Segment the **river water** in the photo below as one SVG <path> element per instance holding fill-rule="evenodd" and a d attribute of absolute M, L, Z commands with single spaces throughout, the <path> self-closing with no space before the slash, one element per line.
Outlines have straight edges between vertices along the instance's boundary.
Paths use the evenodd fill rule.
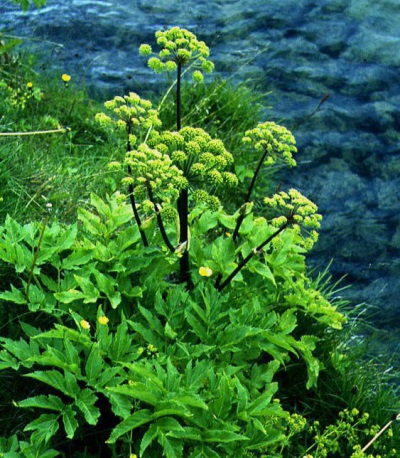
<path fill-rule="evenodd" d="M 210 46 L 216 71 L 239 80 L 250 79 L 266 91 L 271 91 L 266 100 L 271 109 L 265 112 L 268 119 L 278 121 L 292 130 L 297 138 L 299 166 L 285 175 L 285 184 L 296 187 L 315 202 L 324 216 L 323 229 L 311 260 L 316 266 L 325 266 L 333 258 L 331 271 L 337 279 L 345 273 L 352 287 L 344 293 L 355 305 L 365 301 L 374 310 L 376 323 L 396 347 L 399 342 L 400 318 L 400 220 L 400 0 L 253 0 L 107 0 L 48 0 L 47 7 L 24 14 L 6 0 L 0 0 L 1 25 L 8 33 L 35 39 L 49 56 L 53 66 L 88 84 L 104 97 L 124 93 L 128 90 L 157 89 L 159 80 L 146 68 L 144 59 L 138 56 L 137 49 L 142 42 L 154 43 L 154 32 L 161 28 L 176 25 L 190 29 Z M 327 93 L 329 97 L 316 113 L 310 116 Z"/>

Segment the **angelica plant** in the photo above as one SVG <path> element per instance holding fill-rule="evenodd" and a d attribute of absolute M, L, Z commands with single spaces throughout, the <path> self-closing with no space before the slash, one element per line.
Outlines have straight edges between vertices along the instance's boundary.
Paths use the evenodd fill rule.
<path fill-rule="evenodd" d="M 208 72 L 213 70 L 208 47 L 192 33 L 176 27 L 169 30 L 156 32 L 156 40 L 161 49 L 158 54 L 154 53 L 150 45 L 144 44 L 140 46 L 140 54 L 149 56 L 148 65 L 155 73 L 176 72 L 176 131 L 163 131 L 158 115 L 149 102 L 132 93 L 124 97 L 117 97 L 105 104 L 106 108 L 112 110 L 117 120 L 104 114 L 98 114 L 98 120 L 104 124 L 112 124 L 124 132 L 127 138 L 124 163 L 129 173 L 121 180 L 128 186 L 131 203 L 144 245 L 149 246 L 145 230 L 154 215 L 162 237 L 169 251 L 179 255 L 179 280 L 190 288 L 192 284 L 189 259 L 190 239 L 189 222 L 190 204 L 203 205 L 215 212 L 222 208 L 218 195 L 220 191 L 234 189 L 239 183 L 233 171 L 233 155 L 225 149 L 222 139 L 214 139 L 202 129 L 181 125 L 181 80 L 183 67 L 188 66 L 193 70 L 192 76 L 195 82 L 203 81 L 202 71 Z M 223 271 L 218 273 L 215 285 L 220 291 L 228 285 L 256 254 L 260 252 L 290 226 L 299 233 L 300 222 L 309 235 L 299 238 L 299 243 L 310 248 L 317 238 L 318 219 L 314 205 L 292 189 L 289 194 L 281 194 L 272 198 L 266 198 L 265 204 L 279 210 L 281 214 L 270 222 L 271 227 L 277 227 L 273 234 L 271 232 L 237 263 L 223 281 Z M 246 217 L 253 212 L 252 193 L 262 166 L 269 167 L 279 162 L 291 167 L 297 165 L 293 155 L 297 150 L 293 135 L 284 127 L 272 122 L 264 122 L 245 132 L 242 140 L 245 147 L 252 148 L 261 155 L 234 226 L 232 238 L 237 246 L 242 224 Z M 173 243 L 164 222 L 170 223 L 176 220 L 176 242 Z M 137 198 L 141 201 L 140 208 L 145 220 L 143 224 L 138 210 Z M 118 167 L 118 163 L 113 162 L 113 167 Z"/>
<path fill-rule="evenodd" d="M 209 73 L 213 71 L 214 65 L 208 58 L 210 53 L 208 47 L 203 41 L 199 41 L 193 33 L 187 30 L 178 27 L 174 27 L 165 31 L 157 31 L 155 35 L 158 45 L 162 48 L 159 52 L 157 57 L 154 55 L 148 59 L 148 66 L 157 73 L 176 71 L 177 78 L 176 79 L 176 123 L 178 132 L 181 128 L 181 84 L 183 67 L 190 65 L 193 67 L 192 77 L 195 82 L 199 82 L 203 81 L 203 72 Z M 140 53 L 145 56 L 153 54 L 151 46 L 147 44 L 142 44 L 139 49 Z"/>
<path fill-rule="evenodd" d="M 291 167 L 296 166 L 296 162 L 293 157 L 293 153 L 297 152 L 294 136 L 285 127 L 280 126 L 273 122 L 266 122 L 260 124 L 253 129 L 246 131 L 245 136 L 241 139 L 244 145 L 252 146 L 255 150 L 261 154 L 258 164 L 255 170 L 245 198 L 245 205 L 250 202 L 253 190 L 260 171 L 263 165 L 267 166 L 271 166 L 279 161 Z M 233 235 L 234 242 L 238 236 L 239 230 L 246 214 L 244 211 L 239 216 Z"/>
<path fill-rule="evenodd" d="M 271 225 L 278 228 L 256 247 L 251 250 L 249 254 L 240 261 L 237 266 L 229 275 L 225 280 L 221 282 L 221 276 L 217 278 L 216 284 L 216 288 L 220 291 L 226 287 L 232 280 L 248 263 L 253 257 L 263 252 L 264 248 L 276 238 L 287 228 L 291 226 L 300 237 L 298 243 L 310 250 L 318 237 L 317 230 L 320 226 L 321 215 L 317 213 L 317 206 L 295 189 L 291 189 L 289 193 L 281 192 L 269 198 L 264 199 L 265 204 L 275 209 L 279 209 L 280 216 L 276 217 L 271 220 Z M 302 230 L 302 228 L 306 230 L 306 235 Z M 309 230 L 313 231 L 310 234 Z"/>
<path fill-rule="evenodd" d="M 106 112 L 97 114 L 97 121 L 119 139 L 110 167 L 130 195 L 118 192 L 105 198 L 92 194 L 89 202 L 79 206 L 76 224 L 20 225 L 9 217 L 0 229 L 0 260 L 17 272 L 8 290 L 0 292 L 0 299 L 25 308 L 30 313 L 46 314 L 46 320 L 35 325 L 21 322 L 21 340 L 0 337 L 0 368 L 21 371 L 38 385 L 51 386 L 54 391 L 49 397 L 40 394 L 18 401 L 18 407 L 45 411 L 23 429 L 34 456 L 55 456 L 50 444 L 71 443 L 61 454 L 69 456 L 77 451 L 75 440 L 95 433 L 93 456 L 104 456 L 104 450 L 120 456 L 219 457 L 281 456 L 293 436 L 302 433 L 306 420 L 295 412 L 286 411 L 276 395 L 288 397 L 281 382 L 283 372 L 295 364 L 300 369 L 296 384 L 309 389 L 315 387 L 322 367 L 315 353 L 320 335 L 312 329 L 340 329 L 346 318 L 310 282 L 306 273 L 305 254 L 316 242 L 321 219 L 316 205 L 294 189 L 264 196 L 261 215 L 253 196 L 262 168 L 279 163 L 294 167 L 295 139 L 287 129 L 272 122 L 262 123 L 242 134 L 244 151 L 253 150 L 260 156 L 241 208 L 232 214 L 223 209 L 224 198 L 238 192 L 238 179 L 234 172 L 234 151 L 228 151 L 222 138 L 214 138 L 202 128 L 181 124 L 181 77 L 190 69 L 196 84 L 202 81 L 203 73 L 212 70 L 208 47 L 191 33 L 178 27 L 155 34 L 161 50 L 156 56 L 149 45 L 141 45 L 141 54 L 149 56 L 148 66 L 156 72 L 177 72 L 176 130 L 163 129 L 158 109 L 134 92 L 105 103 Z M 25 436 L 15 445 L 0 447 L 0 454 L 26 446 Z M 317 326 L 302 330 L 302 315 Z"/>
<path fill-rule="evenodd" d="M 112 117 L 100 111 L 96 116 L 96 120 L 104 127 L 112 128 L 122 133 L 126 147 L 126 154 L 128 155 L 138 142 L 144 141 L 149 132 L 153 129 L 161 126 L 161 122 L 158 117 L 157 111 L 153 109 L 150 101 L 143 99 L 133 91 L 123 97 L 119 96 L 110 101 L 105 102 L 105 108 L 112 112 Z M 149 245 L 146 235 L 142 228 L 142 222 L 138 211 L 136 202 L 132 174 L 131 163 L 128 159 L 126 162 L 128 175 L 124 182 L 128 186 L 130 203 L 134 214 L 135 219 L 138 225 L 144 246 Z M 109 167 L 118 169 L 121 167 L 121 163 L 117 161 L 113 161 Z"/>
<path fill-rule="evenodd" d="M 212 72 L 214 68 L 214 64 L 208 59 L 209 55 L 209 49 L 203 41 L 199 41 L 193 33 L 187 30 L 178 27 L 174 27 L 168 30 L 156 32 L 156 37 L 157 43 L 161 48 L 157 57 L 153 56 L 148 59 L 148 66 L 157 73 L 176 71 L 176 126 L 178 133 L 181 129 L 181 83 L 183 66 L 192 65 L 193 69 L 192 75 L 194 82 L 201 82 L 203 79 L 203 72 Z M 178 201 L 179 225 L 179 246 L 183 247 L 188 245 L 188 238 L 189 238 L 187 217 L 188 211 L 188 189 L 182 189 Z M 187 249 L 182 252 L 180 260 L 180 280 L 190 285 L 189 262 L 189 255 Z M 152 54 L 152 49 L 150 45 L 142 44 L 139 49 L 140 54 L 147 56 Z"/>

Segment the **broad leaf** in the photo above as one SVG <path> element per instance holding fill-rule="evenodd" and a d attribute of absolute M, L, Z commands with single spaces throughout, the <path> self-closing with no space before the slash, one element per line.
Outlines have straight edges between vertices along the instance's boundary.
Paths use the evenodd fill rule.
<path fill-rule="evenodd" d="M 96 425 L 101 412 L 99 410 L 95 405 L 98 398 L 90 389 L 86 388 L 80 392 L 78 397 L 75 402 L 77 406 L 83 414 L 87 422 L 91 425 Z"/>
<path fill-rule="evenodd" d="M 121 436 L 144 424 L 148 423 L 153 420 L 152 413 L 149 409 L 143 409 L 136 412 L 132 415 L 119 424 L 112 432 L 110 438 L 106 442 L 111 444 L 116 442 L 117 439 Z"/>

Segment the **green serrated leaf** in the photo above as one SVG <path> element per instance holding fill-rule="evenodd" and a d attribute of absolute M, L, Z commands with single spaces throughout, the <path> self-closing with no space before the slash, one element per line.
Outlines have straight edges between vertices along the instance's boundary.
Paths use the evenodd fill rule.
<path fill-rule="evenodd" d="M 132 415 L 120 423 L 112 432 L 110 438 L 105 442 L 111 444 L 115 443 L 118 438 L 123 435 L 144 424 L 151 422 L 153 419 L 151 411 L 147 409 L 143 409 L 136 412 Z"/>
<path fill-rule="evenodd" d="M 129 320 L 128 323 L 132 328 L 132 329 L 138 333 L 143 337 L 146 342 L 151 343 L 156 346 L 158 345 L 157 343 L 159 339 L 159 338 L 156 333 L 151 330 L 148 326 L 143 325 L 143 324 L 138 322 L 134 322 Z"/>
<path fill-rule="evenodd" d="M 105 393 L 108 398 L 110 402 L 112 410 L 115 415 L 124 419 L 128 418 L 131 414 L 132 409 L 133 405 L 131 400 L 126 396 L 117 393 L 113 393 L 109 391 Z"/>
<path fill-rule="evenodd" d="M 6 301 L 12 302 L 16 304 L 26 304 L 27 300 L 25 294 L 11 285 L 11 291 L 7 291 L 0 293 L 0 299 L 2 299 Z"/>
<path fill-rule="evenodd" d="M 246 441 L 250 439 L 243 435 L 235 433 L 230 431 L 222 430 L 216 430 L 212 429 L 207 431 L 203 434 L 203 442 L 218 442 L 227 443 L 239 441 Z"/>
<path fill-rule="evenodd" d="M 231 408 L 233 395 L 233 381 L 231 387 L 231 381 L 226 375 L 222 375 L 219 382 L 218 387 L 214 395 L 214 399 L 210 404 L 210 408 L 213 414 L 219 419 L 225 419 L 229 412 Z"/>
<path fill-rule="evenodd" d="M 185 310 L 185 314 L 187 322 L 191 326 L 192 330 L 203 342 L 207 342 L 209 338 L 209 336 L 206 330 L 198 320 L 189 312 Z"/>
<path fill-rule="evenodd" d="M 64 346 L 65 358 L 68 364 L 74 366 L 79 370 L 76 372 L 80 372 L 80 362 L 81 362 L 78 351 L 71 341 L 65 336 L 63 340 Z"/>
<path fill-rule="evenodd" d="M 55 328 L 45 332 L 35 335 L 34 339 L 63 339 L 69 340 L 74 342 L 78 342 L 86 348 L 89 349 L 91 348 L 92 342 L 89 336 L 79 331 L 74 330 L 59 324 L 54 324 Z"/>
<path fill-rule="evenodd" d="M 77 283 L 82 290 L 83 293 L 84 303 L 92 303 L 97 301 L 100 296 L 99 290 L 96 288 L 89 278 L 84 277 L 76 275 L 74 275 L 74 278 Z"/>
<path fill-rule="evenodd" d="M 74 437 L 75 432 L 79 425 L 77 420 L 75 418 L 76 414 L 77 413 L 72 410 L 72 408 L 70 405 L 66 406 L 63 412 L 63 416 L 62 417 L 65 431 L 68 438 L 71 439 Z"/>
<path fill-rule="evenodd" d="M 173 340 L 174 339 L 175 339 L 178 334 L 174 331 L 168 322 L 167 321 L 164 328 L 165 336 Z"/>
<path fill-rule="evenodd" d="M 95 268 L 90 269 L 96 280 L 97 286 L 101 292 L 105 294 L 110 301 L 111 304 L 114 309 L 118 306 L 121 301 L 121 295 L 116 289 L 118 286 L 117 280 L 111 277 L 106 276 Z"/>
<path fill-rule="evenodd" d="M 51 395 L 45 396 L 47 395 L 40 395 L 38 396 L 31 397 L 18 402 L 18 406 L 24 408 L 34 407 L 58 411 L 63 411 L 65 407 L 64 403 L 62 401 L 59 397 Z"/>
<path fill-rule="evenodd" d="M 95 343 L 92 347 L 87 360 L 85 367 L 85 371 L 87 378 L 88 383 L 95 384 L 99 377 L 102 371 L 103 367 L 103 361 L 100 355 L 99 348 L 99 344 Z"/>
<path fill-rule="evenodd" d="M 118 387 L 109 387 L 107 388 L 109 391 L 125 395 L 136 400 L 139 400 L 145 403 L 155 406 L 159 400 L 160 396 L 160 393 L 157 389 L 157 393 L 155 390 L 155 386 L 150 384 L 146 384 L 139 382 L 132 382 L 131 384 L 116 386 Z"/>
<path fill-rule="evenodd" d="M 59 302 L 66 304 L 70 303 L 74 301 L 83 299 L 87 296 L 81 291 L 75 289 L 71 289 L 63 292 L 55 293 L 54 296 Z"/>
<path fill-rule="evenodd" d="M 71 387 L 68 387 L 65 380 L 63 376 L 59 371 L 53 370 L 46 371 L 35 371 L 30 373 L 23 376 L 33 378 L 53 387 L 58 390 L 71 397 L 75 398 L 76 394 L 76 388 L 71 390 Z"/>
<path fill-rule="evenodd" d="M 114 361 L 120 361 L 123 357 L 128 351 L 130 347 L 131 343 L 128 334 L 128 327 L 126 321 L 123 321 L 118 327 L 109 350 L 109 354 Z"/>
<path fill-rule="evenodd" d="M 204 444 L 200 446 L 196 447 L 192 453 L 191 453 L 189 458 L 221 458 L 221 455 L 211 448 Z"/>
<path fill-rule="evenodd" d="M 262 263 L 259 261 L 253 261 L 250 266 L 250 271 L 258 273 L 260 275 L 268 280 L 276 287 L 276 283 L 275 278 L 271 270 L 268 266 L 267 264 Z"/>
<path fill-rule="evenodd" d="M 78 231 L 77 223 L 76 223 L 66 228 L 59 238 L 57 239 L 56 244 L 56 252 L 59 253 L 65 250 L 69 250 L 73 245 L 76 239 Z"/>
<path fill-rule="evenodd" d="M 160 321 L 157 317 L 157 316 L 147 309 L 139 305 L 138 307 L 141 314 L 146 320 L 150 328 L 154 330 L 159 336 L 164 337 L 164 330 L 162 325 Z"/>
<path fill-rule="evenodd" d="M 78 218 L 83 224 L 84 230 L 95 236 L 102 237 L 104 233 L 105 228 L 98 216 L 82 208 L 78 208 Z"/>
<path fill-rule="evenodd" d="M 43 442 L 47 443 L 50 439 L 57 431 L 59 427 L 58 419 L 58 415 L 50 414 L 42 414 L 39 418 L 29 423 L 25 426 L 24 431 L 34 431 L 30 439 L 37 444 Z"/>
<path fill-rule="evenodd" d="M 95 405 L 95 404 L 98 399 L 94 392 L 88 388 L 86 388 L 81 391 L 76 399 L 76 405 L 80 410 L 83 414 L 87 422 L 91 425 L 96 425 L 101 412 L 99 410 Z"/>
<path fill-rule="evenodd" d="M 182 441 L 179 441 L 173 438 L 169 438 L 166 434 L 164 434 L 159 431 L 158 437 L 158 441 L 163 448 L 166 458 L 182 458 L 183 454 L 183 445 Z"/>
<path fill-rule="evenodd" d="M 84 250 L 73 251 L 72 253 L 62 260 L 61 267 L 64 270 L 70 270 L 80 268 L 81 266 L 86 264 L 92 260 L 94 256 L 94 249 L 82 249 Z"/>
<path fill-rule="evenodd" d="M 158 434 L 158 430 L 157 425 L 154 423 L 149 426 L 149 427 L 145 434 L 144 434 L 140 444 L 140 456 L 144 456 L 145 451 L 148 447 L 154 440 L 157 436 Z"/>

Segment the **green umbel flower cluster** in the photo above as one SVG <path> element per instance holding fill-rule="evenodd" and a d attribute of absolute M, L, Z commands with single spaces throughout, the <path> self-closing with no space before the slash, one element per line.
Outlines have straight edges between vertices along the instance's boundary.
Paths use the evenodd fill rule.
<path fill-rule="evenodd" d="M 194 70 L 192 74 L 194 82 L 201 82 L 203 79 L 203 72 L 209 73 L 213 71 L 215 65 L 208 59 L 209 55 L 209 49 L 203 41 L 198 41 L 196 36 L 187 30 L 178 27 L 174 27 L 165 31 L 157 31 L 155 35 L 158 45 L 162 48 L 157 57 L 156 54 L 148 59 L 148 66 L 156 73 L 161 73 L 167 71 L 175 71 L 178 66 L 184 66 L 190 63 L 195 63 Z M 151 46 L 147 44 L 142 44 L 139 49 L 140 54 L 146 56 L 153 54 Z"/>
<path fill-rule="evenodd" d="M 291 132 L 284 127 L 272 122 L 266 122 L 258 125 L 256 128 L 246 131 L 245 135 L 242 139 L 243 143 L 251 145 L 258 151 L 267 152 L 267 155 L 264 163 L 267 165 L 271 165 L 279 161 L 281 161 L 290 166 L 295 166 L 296 162 L 293 157 L 293 153 L 297 152 L 295 139 Z"/>
<path fill-rule="evenodd" d="M 209 194 L 204 190 L 200 189 L 194 191 L 192 196 L 195 204 L 206 204 L 207 207 L 212 211 L 218 211 L 221 205 L 221 204 L 218 198 Z"/>
<path fill-rule="evenodd" d="M 149 144 L 154 147 L 170 156 L 176 166 L 183 171 L 184 176 L 193 184 L 202 182 L 210 185 L 214 188 L 218 188 L 222 186 L 227 186 L 232 187 L 237 186 L 238 182 L 236 175 L 225 170 L 233 164 L 233 156 L 226 150 L 222 141 L 218 139 L 214 139 L 201 128 L 185 127 L 178 132 L 174 132 L 166 131 L 161 133 L 153 132 L 149 139 Z"/>
<path fill-rule="evenodd" d="M 124 132 L 128 132 L 129 136 L 130 145 L 133 149 L 138 139 L 143 140 L 143 136 L 147 134 L 148 130 L 154 128 L 158 128 L 162 125 L 159 119 L 157 110 L 153 109 L 150 101 L 143 99 L 133 91 L 127 95 L 123 96 L 118 96 L 104 104 L 105 108 L 112 111 L 115 116 L 111 117 L 103 113 L 96 114 L 96 119 L 102 126 L 116 126 Z"/>
<path fill-rule="evenodd" d="M 304 196 L 298 191 L 294 189 L 290 189 L 288 193 L 282 192 L 275 194 L 270 198 L 265 198 L 264 202 L 267 206 L 276 210 L 278 214 L 283 215 L 272 219 L 271 223 L 278 228 L 289 221 L 295 231 L 302 236 L 302 240 L 301 244 L 307 249 L 311 249 L 314 244 L 318 239 L 318 235 L 317 231 L 320 227 L 321 215 L 317 213 L 318 209 L 316 205 Z M 301 228 L 305 228 L 305 234 L 301 233 Z"/>
<path fill-rule="evenodd" d="M 188 184 L 187 179 L 183 176 L 183 172 L 176 167 L 169 156 L 155 149 L 150 148 L 146 143 L 141 143 L 137 149 L 126 153 L 125 159 L 125 163 L 131 171 L 130 175 L 123 179 L 123 184 L 130 184 L 135 187 L 135 195 L 144 195 L 149 191 L 167 201 L 171 198 L 177 198 L 181 189 L 186 188 Z"/>

